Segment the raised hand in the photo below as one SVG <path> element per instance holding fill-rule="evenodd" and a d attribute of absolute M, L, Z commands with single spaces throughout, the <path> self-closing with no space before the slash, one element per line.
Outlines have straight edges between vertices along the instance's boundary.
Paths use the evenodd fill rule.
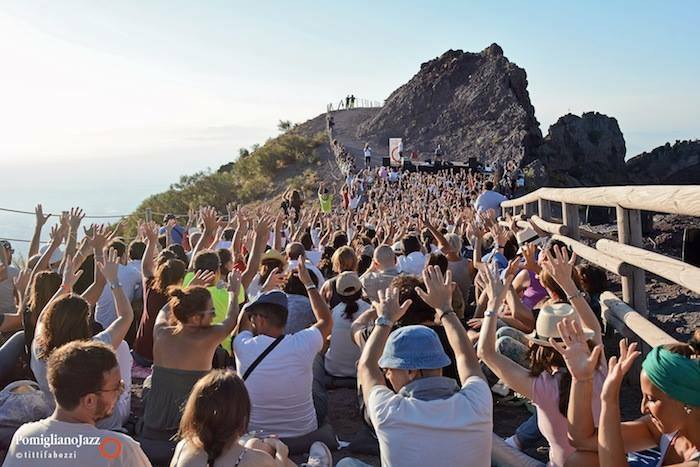
<path fill-rule="evenodd" d="M 587 339 L 583 332 L 582 328 L 578 321 L 565 319 L 556 325 L 563 340 L 560 342 L 552 338 L 549 339 L 550 344 L 562 355 L 572 377 L 579 381 L 585 381 L 592 380 L 594 374 L 603 348 L 600 344 L 590 351 L 587 343 Z"/>
<path fill-rule="evenodd" d="M 207 287 L 212 285 L 216 276 L 215 272 L 198 270 L 195 273 L 193 278 L 188 287 L 193 287 L 197 286 L 202 287 Z"/>
<path fill-rule="evenodd" d="M 77 270 L 75 263 L 72 258 L 68 255 L 63 272 L 61 288 L 65 291 L 72 291 L 73 288 L 78 279 L 80 278 L 83 273 L 83 270 Z"/>
<path fill-rule="evenodd" d="M 98 225 L 94 224 L 91 226 L 92 234 L 88 233 L 88 231 L 84 226 L 84 232 L 88 241 L 89 246 L 94 250 L 96 256 L 99 256 L 103 254 L 103 251 L 106 245 L 109 240 L 111 233 L 105 225 Z"/>
<path fill-rule="evenodd" d="M 205 207 L 201 209 L 201 217 L 204 224 L 204 231 L 214 235 L 218 227 L 218 217 L 215 208 L 211 207 Z"/>
<path fill-rule="evenodd" d="M 241 272 L 237 270 L 233 270 L 228 274 L 227 283 L 227 288 L 228 292 L 234 293 L 238 293 L 240 289 L 241 283 Z"/>
<path fill-rule="evenodd" d="M 404 315 L 412 303 L 412 300 L 407 300 L 400 304 L 399 303 L 399 293 L 397 288 L 390 288 L 385 290 L 379 290 L 378 293 L 379 302 L 373 302 L 373 305 L 378 317 L 384 317 L 395 323 Z"/>
<path fill-rule="evenodd" d="M 620 354 L 619 358 L 614 356 L 610 358 L 608 365 L 608 374 L 603 385 L 601 393 L 601 400 L 614 403 L 618 403 L 620 389 L 624 375 L 628 373 L 637 357 L 642 354 L 637 350 L 637 343 L 635 342 L 628 346 L 626 339 L 622 339 L 619 344 Z"/>
<path fill-rule="evenodd" d="M 485 290 L 488 297 L 488 303 L 487 307 L 491 310 L 496 311 L 501 308 L 505 300 L 506 294 L 509 289 L 513 279 L 513 274 L 505 276 L 505 283 L 501 281 L 497 264 L 494 260 L 487 264 L 482 263 L 479 268 L 483 275 L 486 283 Z"/>
<path fill-rule="evenodd" d="M 80 207 L 76 207 L 70 209 L 69 216 L 69 222 L 70 228 L 72 232 L 76 232 L 85 215 L 84 211 Z"/>
<path fill-rule="evenodd" d="M 117 250 L 113 248 L 110 248 L 108 253 L 105 256 L 102 261 L 96 261 L 96 264 L 100 271 L 108 282 L 108 283 L 113 284 L 118 283 L 118 272 L 119 260 Z"/>
<path fill-rule="evenodd" d="M 64 240 L 67 233 L 68 228 L 67 224 L 57 224 L 52 227 L 50 233 L 51 245 L 57 248 Z"/>
<path fill-rule="evenodd" d="M 154 243 L 158 241 L 158 228 L 155 222 L 149 221 L 150 222 L 145 222 L 141 224 L 140 228 L 140 232 L 143 237 L 150 243 Z"/>
<path fill-rule="evenodd" d="M 558 245 L 555 245 L 544 252 L 546 260 L 543 262 L 541 267 L 554 278 L 557 283 L 566 291 L 575 286 L 572 275 L 573 268 L 576 260 L 576 255 L 574 252 L 569 259 L 568 251 Z"/>
<path fill-rule="evenodd" d="M 300 280 L 304 286 L 309 286 L 314 285 L 313 281 L 307 268 L 305 264 L 305 259 L 302 255 L 299 259 L 297 263 L 296 271 Z"/>
<path fill-rule="evenodd" d="M 114 230 L 108 235 L 108 239 L 111 240 L 116 237 L 120 235 L 123 228 L 126 224 L 126 219 L 120 219 L 114 227 Z"/>
<path fill-rule="evenodd" d="M 532 243 L 528 243 L 522 247 L 522 254 L 525 261 L 525 268 L 533 272 L 538 273 L 541 269 L 537 261 L 536 255 L 538 248 L 536 244 Z"/>
<path fill-rule="evenodd" d="M 282 273 L 279 268 L 275 268 L 270 274 L 264 284 L 262 288 L 262 292 L 268 292 L 274 290 L 278 290 L 282 288 L 286 282 L 286 274 Z"/>
<path fill-rule="evenodd" d="M 50 216 L 50 214 L 44 215 L 43 213 L 43 209 L 41 204 L 38 204 L 35 208 L 36 225 L 40 227 L 44 225 L 47 221 Z"/>
<path fill-rule="evenodd" d="M 422 300 L 433 308 L 439 310 L 448 310 L 452 309 L 452 299 L 456 284 L 452 280 L 452 273 L 448 270 L 444 277 L 442 272 L 438 266 L 427 266 L 423 271 L 422 275 L 427 291 L 423 291 L 419 286 L 414 289 Z"/>

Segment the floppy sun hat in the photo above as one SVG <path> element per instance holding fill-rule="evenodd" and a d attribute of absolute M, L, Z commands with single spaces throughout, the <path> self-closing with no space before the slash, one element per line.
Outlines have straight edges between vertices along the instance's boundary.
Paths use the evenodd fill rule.
<path fill-rule="evenodd" d="M 580 322 L 579 317 L 571 305 L 567 303 L 558 303 L 554 304 L 549 304 L 543 307 L 540 311 L 537 318 L 535 330 L 531 333 L 526 335 L 527 339 L 534 343 L 544 346 L 552 347 L 548 340 L 550 338 L 557 340 L 561 340 L 560 334 L 557 328 L 557 324 L 565 319 Z M 591 339 L 595 334 L 592 329 L 583 328 L 583 333 L 587 339 Z"/>
<path fill-rule="evenodd" d="M 382 355 L 378 363 L 381 368 L 412 370 L 425 369 L 439 369 L 448 366 L 451 362 L 444 350 L 436 332 L 428 327 L 420 325 L 403 326 L 392 332 L 389 336 Z"/>

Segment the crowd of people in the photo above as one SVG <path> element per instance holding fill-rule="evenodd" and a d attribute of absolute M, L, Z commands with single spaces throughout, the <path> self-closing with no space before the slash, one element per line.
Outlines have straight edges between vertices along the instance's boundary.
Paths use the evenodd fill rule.
<path fill-rule="evenodd" d="M 619 388 L 641 352 L 636 343 L 619 342 L 619 353 L 608 359 L 603 349 L 604 324 L 597 298 L 606 287 L 605 274 L 597 267 L 579 261 L 567 247 L 536 228 L 498 217 L 504 197 L 489 175 L 449 169 L 434 173 L 410 173 L 384 167 L 356 169 L 352 155 L 336 151 L 344 179 L 338 185 L 322 183 L 313 196 L 290 188 L 280 203 L 251 208 L 229 206 L 225 213 L 206 206 L 192 210 L 187 221 L 168 214 L 160 224 L 141 219 L 134 238 L 127 241 L 120 226 L 82 225 L 84 214 L 78 207 L 64 214 L 50 230 L 50 242 L 39 249 L 41 233 L 49 219 L 37 205 L 35 234 L 24 269 L 15 267 L 10 242 L 0 244 L 0 331 L 6 339 L 0 350 L 0 444 L 6 449 L 4 466 L 70 463 L 81 465 L 289 466 L 303 454 L 306 466 L 366 466 L 358 456 L 332 460 L 341 445 L 330 419 L 336 409 L 328 393 L 335 388 L 354 388 L 361 427 L 345 452 L 378 455 L 382 466 L 533 465 L 571 466 L 668 465 L 698 466 L 700 452 L 700 332 L 688 343 L 653 348 L 644 358 L 639 379 L 642 418 L 621 422 Z M 496 400 L 519 400 L 534 413 L 507 439 L 494 434 L 493 406 Z M 144 376 L 142 414 L 135 414 L 132 398 L 133 378 Z M 545 444 L 547 461 L 531 457 L 524 451 Z"/>

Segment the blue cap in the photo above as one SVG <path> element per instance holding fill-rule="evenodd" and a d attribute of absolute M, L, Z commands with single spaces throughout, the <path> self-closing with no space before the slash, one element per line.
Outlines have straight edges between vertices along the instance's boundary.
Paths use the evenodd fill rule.
<path fill-rule="evenodd" d="M 423 369 L 438 369 L 449 365 L 451 361 L 445 352 L 436 332 L 428 327 L 420 325 L 403 326 L 390 334 L 379 362 L 379 366 L 383 368 L 412 370 Z"/>
<path fill-rule="evenodd" d="M 273 305 L 277 305 L 284 308 L 285 310 L 288 309 L 288 300 L 287 295 L 283 292 L 279 290 L 274 290 L 269 292 L 263 293 L 259 295 L 253 300 L 245 305 L 242 311 L 246 311 L 251 309 L 252 307 L 256 307 L 260 305 L 265 305 L 269 304 Z"/>

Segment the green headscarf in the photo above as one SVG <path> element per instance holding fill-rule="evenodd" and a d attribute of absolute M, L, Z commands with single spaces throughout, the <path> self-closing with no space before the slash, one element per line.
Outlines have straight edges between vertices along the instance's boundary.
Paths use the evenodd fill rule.
<path fill-rule="evenodd" d="M 642 365 L 648 377 L 654 385 L 674 399 L 694 407 L 700 407 L 700 360 L 686 357 L 659 346 L 654 348 L 647 356 Z"/>

